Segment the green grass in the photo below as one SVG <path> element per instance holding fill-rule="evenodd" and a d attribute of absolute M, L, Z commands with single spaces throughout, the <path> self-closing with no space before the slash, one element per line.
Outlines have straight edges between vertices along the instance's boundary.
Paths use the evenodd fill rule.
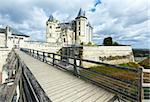
<path fill-rule="evenodd" d="M 136 95 L 137 91 L 138 91 L 136 87 L 137 86 L 131 85 L 130 85 L 127 83 L 121 82 L 123 81 L 114 80 L 114 79 L 110 77 L 106 77 L 102 75 L 102 76 L 99 74 L 93 73 L 90 71 L 95 71 L 101 73 L 112 76 L 119 79 L 123 80 L 127 80 L 131 82 L 133 84 L 137 84 L 138 73 L 129 71 L 130 70 L 125 70 L 116 68 L 112 68 L 104 66 L 103 66 L 97 65 L 99 66 L 93 66 L 91 67 L 87 70 L 82 70 L 81 69 L 80 74 L 90 79 L 92 79 L 92 80 L 102 84 L 107 85 L 114 88 L 115 89 L 121 89 L 126 90 L 127 93 L 132 95 Z M 131 62 L 123 64 L 119 65 L 121 66 L 129 67 L 138 68 L 139 66 L 139 65 L 135 63 Z M 85 78 L 84 80 L 86 80 Z"/>
<path fill-rule="evenodd" d="M 91 70 L 102 73 L 108 75 L 118 78 L 124 80 L 134 81 L 137 77 L 137 73 L 126 70 L 114 68 L 110 68 L 105 66 L 92 66 L 94 67 L 90 67 L 90 71 Z"/>
<path fill-rule="evenodd" d="M 116 68 L 106 67 L 108 66 L 96 65 L 98 66 L 93 66 L 88 69 L 91 71 L 82 70 L 80 73 L 83 75 L 89 77 L 87 78 L 92 78 L 92 79 L 96 77 L 98 74 L 89 72 L 92 71 L 93 71 L 101 73 L 107 75 L 112 76 L 118 79 L 132 81 L 130 82 L 136 83 L 136 79 L 138 78 L 138 73 L 129 71 L 130 70 L 125 70 Z M 129 62 L 129 63 L 120 64 L 120 66 L 135 68 L 139 68 L 141 66 L 138 64 L 133 62 Z"/>
<path fill-rule="evenodd" d="M 119 64 L 120 66 L 129 67 L 135 68 L 139 68 L 141 66 L 137 63 L 133 62 L 131 62 L 127 63 Z"/>

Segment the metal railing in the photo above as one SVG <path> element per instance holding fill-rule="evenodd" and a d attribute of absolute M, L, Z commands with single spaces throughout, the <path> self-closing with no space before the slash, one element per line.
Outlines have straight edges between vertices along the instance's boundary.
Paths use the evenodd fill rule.
<path fill-rule="evenodd" d="M 8 75 L 8 77 L 3 85 L 2 94 L 0 97 L 0 101 L 5 102 L 51 102 L 47 95 L 46 95 L 44 91 L 39 84 L 28 68 L 25 64 L 20 58 L 18 54 L 16 53 L 14 49 L 9 53 L 7 60 L 6 59 L 7 63 L 5 67 L 7 71 Z"/>
<path fill-rule="evenodd" d="M 90 82 L 107 90 L 115 94 L 121 99 L 125 101 L 128 100 L 132 102 L 141 102 L 142 98 L 142 68 L 135 68 L 123 67 L 115 65 L 108 64 L 94 61 L 84 59 L 76 58 L 65 56 L 59 54 L 46 52 L 38 51 L 39 50 L 27 49 L 23 48 L 20 50 L 48 64 L 50 64 L 57 67 L 58 68 L 65 70 L 71 73 L 80 78 Z M 92 65 L 95 66 L 92 70 L 92 68 L 87 68 L 84 64 L 86 63 L 87 65 L 87 63 Z"/>

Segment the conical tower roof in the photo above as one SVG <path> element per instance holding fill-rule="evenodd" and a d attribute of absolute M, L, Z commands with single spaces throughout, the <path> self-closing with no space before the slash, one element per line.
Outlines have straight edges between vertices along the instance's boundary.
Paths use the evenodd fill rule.
<path fill-rule="evenodd" d="M 85 17 L 85 11 L 81 10 L 83 9 L 81 7 L 77 16 L 78 17 Z"/>
<path fill-rule="evenodd" d="M 89 21 L 87 24 L 87 26 L 88 26 L 92 28 L 93 28 L 91 24 L 90 23 Z"/>
<path fill-rule="evenodd" d="M 53 15 L 50 15 L 48 21 L 54 21 L 54 19 Z"/>

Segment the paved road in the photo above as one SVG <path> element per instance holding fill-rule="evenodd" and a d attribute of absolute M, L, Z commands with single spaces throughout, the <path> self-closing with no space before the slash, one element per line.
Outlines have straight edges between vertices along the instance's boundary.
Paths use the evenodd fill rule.
<path fill-rule="evenodd" d="M 53 102 L 107 102 L 115 96 L 114 94 L 92 84 L 84 81 L 62 70 L 58 69 L 57 68 L 40 61 L 20 51 L 16 51 L 27 66 L 31 71 L 48 96 L 52 101 Z"/>

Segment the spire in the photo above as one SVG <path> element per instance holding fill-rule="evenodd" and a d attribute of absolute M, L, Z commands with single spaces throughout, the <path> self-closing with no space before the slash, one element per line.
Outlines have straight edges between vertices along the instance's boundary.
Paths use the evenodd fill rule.
<path fill-rule="evenodd" d="M 91 24 L 90 23 L 89 21 L 87 24 L 87 26 L 88 26 L 92 28 L 93 28 Z"/>
<path fill-rule="evenodd" d="M 54 19 L 53 15 L 50 15 L 48 21 L 53 21 Z"/>
<path fill-rule="evenodd" d="M 85 17 L 85 11 L 82 10 L 82 8 L 80 8 L 79 12 L 77 17 L 81 17 L 81 16 Z"/>
<path fill-rule="evenodd" d="M 87 26 L 90 26 L 91 27 L 90 21 L 89 23 L 88 21 Z"/>

